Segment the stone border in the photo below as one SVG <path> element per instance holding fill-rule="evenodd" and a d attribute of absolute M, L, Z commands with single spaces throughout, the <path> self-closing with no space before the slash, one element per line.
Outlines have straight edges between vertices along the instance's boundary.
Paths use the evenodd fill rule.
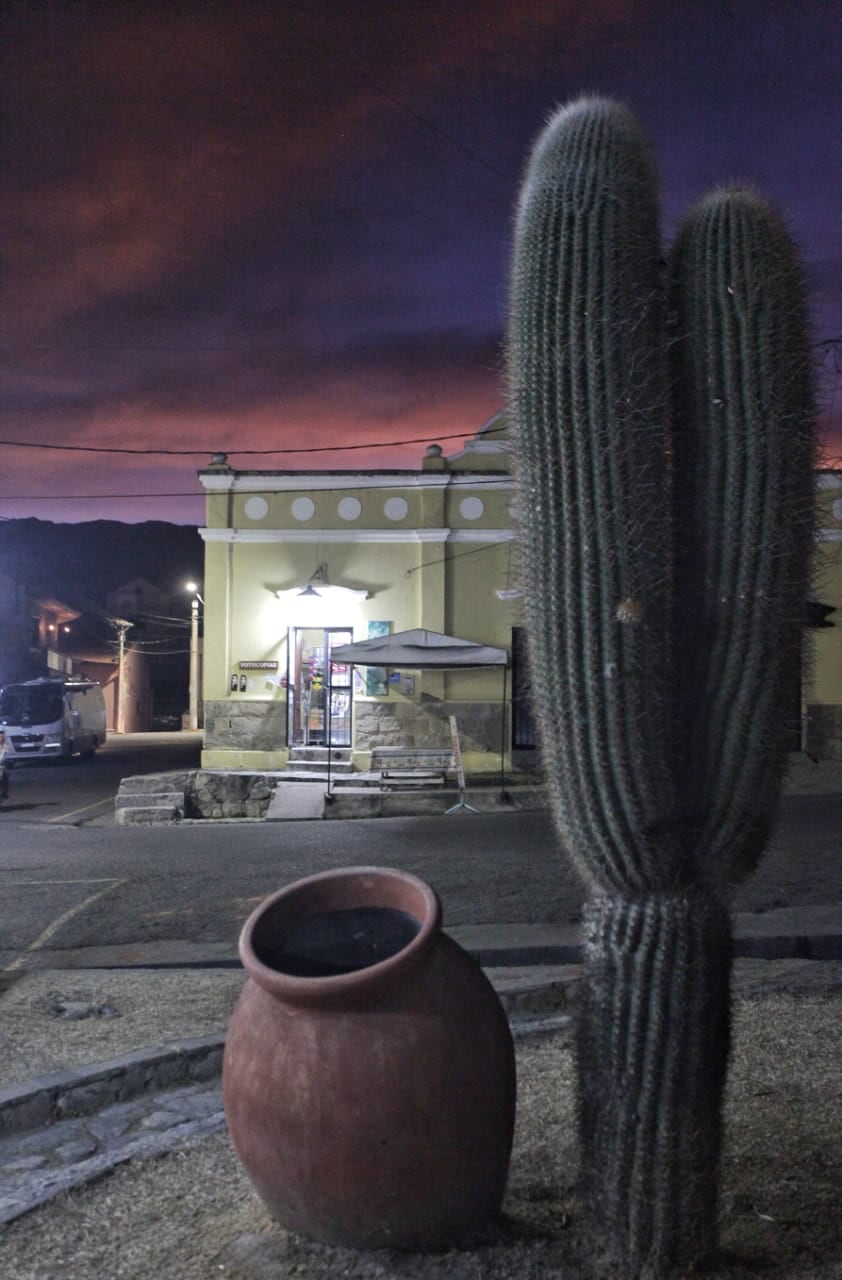
<path fill-rule="evenodd" d="M 172 1086 L 213 1080 L 220 1073 L 225 1038 L 223 1033 L 210 1036 L 188 1039 L 153 1049 L 135 1050 L 107 1061 L 40 1077 L 26 1083 L 0 1088 L 0 1139 L 45 1126 L 63 1119 L 90 1114 L 106 1106 Z"/>
<path fill-rule="evenodd" d="M 0 1089 L 0 1140 L 68 1118 L 86 1115 L 117 1102 L 178 1085 L 211 1081 L 221 1073 L 225 1033 L 176 1041 L 160 1047 L 132 1051 L 110 1060 L 45 1076 Z M 500 986 L 498 994 L 516 1035 L 562 1025 L 575 1002 L 579 981 L 578 973 L 548 975 L 537 980 L 524 976 Z M 799 959 L 817 961 L 842 961 L 842 935 L 833 933 L 754 936 L 741 932 L 735 936 L 735 957 L 766 960 Z M 579 967 L 582 949 L 572 946 L 472 948 L 470 954 L 487 968 Z"/>

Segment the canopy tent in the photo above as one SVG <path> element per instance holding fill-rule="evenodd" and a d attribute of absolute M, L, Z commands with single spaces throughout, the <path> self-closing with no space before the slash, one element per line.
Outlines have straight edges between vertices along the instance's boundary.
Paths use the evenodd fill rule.
<path fill-rule="evenodd" d="M 505 794 L 504 780 L 506 679 L 509 656 L 505 649 L 458 638 L 422 628 L 408 630 L 336 647 L 331 650 L 331 661 L 364 666 L 375 666 L 394 669 L 449 670 L 494 667 L 502 669 L 503 674 L 500 763 L 501 795 Z M 330 791 L 330 750 L 328 756 L 328 794 Z"/>
<path fill-rule="evenodd" d="M 373 665 L 393 668 L 432 669 L 447 669 L 508 666 L 508 652 L 504 649 L 458 638 L 422 628 L 417 628 L 336 647 L 330 652 L 333 661 L 358 665 Z"/>

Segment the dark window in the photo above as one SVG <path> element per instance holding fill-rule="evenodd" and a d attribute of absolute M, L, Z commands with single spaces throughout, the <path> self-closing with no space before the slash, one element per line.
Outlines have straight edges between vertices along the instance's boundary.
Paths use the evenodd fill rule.
<path fill-rule="evenodd" d="M 0 719 L 6 724 L 23 726 L 49 724 L 62 720 L 64 713 L 62 687 L 46 685 L 19 686 L 7 686 L 0 695 Z"/>
<path fill-rule="evenodd" d="M 512 631 L 512 749 L 528 750 L 537 748 L 537 733 L 532 702 L 532 688 L 528 670 L 526 629 L 522 627 L 514 627 Z"/>

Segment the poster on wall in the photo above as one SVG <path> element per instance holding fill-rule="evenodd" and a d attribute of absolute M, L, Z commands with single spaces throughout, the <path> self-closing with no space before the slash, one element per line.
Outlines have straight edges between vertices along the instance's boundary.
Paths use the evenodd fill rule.
<path fill-rule="evenodd" d="M 388 672 L 386 668 L 369 666 L 365 668 L 366 695 L 371 697 L 388 695 Z M 368 638 L 371 639 L 391 635 L 391 621 L 369 620 L 368 625 Z"/>

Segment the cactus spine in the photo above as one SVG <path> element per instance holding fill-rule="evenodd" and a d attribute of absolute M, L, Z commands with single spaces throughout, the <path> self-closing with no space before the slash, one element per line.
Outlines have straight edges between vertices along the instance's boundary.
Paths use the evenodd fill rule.
<path fill-rule="evenodd" d="M 803 293 L 796 258 L 781 223 L 760 198 L 744 191 L 716 192 L 688 216 L 675 241 L 666 287 L 661 279 L 656 180 L 649 146 L 630 111 L 602 99 L 584 99 L 558 111 L 533 147 L 519 202 L 512 273 L 508 357 L 532 669 L 543 688 L 538 711 L 548 790 L 561 843 L 584 875 L 590 894 L 585 916 L 586 995 L 580 1042 L 580 1085 L 586 1188 L 604 1270 L 617 1278 L 691 1267 L 715 1249 L 720 1116 L 729 1040 L 730 888 L 763 854 L 786 760 L 782 692 L 797 649 L 811 538 L 813 421 Z"/>

